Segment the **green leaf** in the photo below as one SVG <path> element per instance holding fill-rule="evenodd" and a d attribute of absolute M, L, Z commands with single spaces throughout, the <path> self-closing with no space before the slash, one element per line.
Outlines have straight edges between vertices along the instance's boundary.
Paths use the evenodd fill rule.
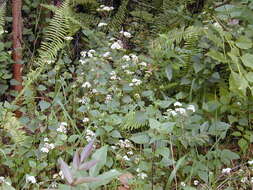
<path fill-rule="evenodd" d="M 253 68 L 253 54 L 250 54 L 248 53 L 244 55 L 241 57 L 241 59 L 244 65 L 251 68 L 252 70 Z"/>
<path fill-rule="evenodd" d="M 154 129 L 159 130 L 159 129 L 161 125 L 161 123 L 154 119 L 149 119 L 149 124 L 151 129 Z"/>
<path fill-rule="evenodd" d="M 224 55 L 224 54 L 221 53 L 217 51 L 212 50 L 210 51 L 206 54 L 206 55 L 218 61 L 223 63 L 227 63 L 227 61 Z"/>
<path fill-rule="evenodd" d="M 238 142 L 238 144 L 243 152 L 245 152 L 247 149 L 249 144 L 248 143 L 244 138 L 241 138 Z"/>
<path fill-rule="evenodd" d="M 42 99 L 39 103 L 39 104 L 41 111 L 43 111 L 50 107 L 51 104 L 43 100 Z"/>
<path fill-rule="evenodd" d="M 237 73 L 232 71 L 230 75 L 229 82 L 229 89 L 233 92 L 240 95 L 245 97 L 246 95 L 246 90 L 248 86 L 249 85 L 247 80 L 241 75 L 237 74 Z"/>
<path fill-rule="evenodd" d="M 113 130 L 110 134 L 111 137 L 118 138 L 122 138 L 122 137 L 119 131 L 117 130 Z"/>
<path fill-rule="evenodd" d="M 121 173 L 114 169 L 113 169 L 109 171 L 104 173 L 103 174 L 98 176 L 99 180 L 100 181 L 94 182 L 93 181 L 90 185 L 89 183 L 89 187 L 91 187 L 91 189 L 95 189 L 99 187 L 107 184 L 112 180 L 115 178 L 117 178 L 120 174 L 121 176 Z"/>
<path fill-rule="evenodd" d="M 92 167 L 89 171 L 90 176 L 95 177 L 93 176 L 97 176 L 102 168 L 106 163 L 107 159 L 107 154 L 108 146 L 106 146 L 108 145 L 104 146 L 97 150 L 92 156 L 92 160 L 98 160 L 99 162 L 93 167 Z"/>
<path fill-rule="evenodd" d="M 252 41 L 248 38 L 245 36 L 240 36 L 239 39 L 237 39 L 235 43 L 237 46 L 238 47 L 242 49 L 248 49 L 252 47 Z"/>
<path fill-rule="evenodd" d="M 246 78 L 249 82 L 253 82 L 253 72 L 248 72 L 245 76 Z"/>
<path fill-rule="evenodd" d="M 150 137 L 145 133 L 137 133 L 135 134 L 129 139 L 138 144 L 144 144 L 149 143 L 150 139 Z"/>

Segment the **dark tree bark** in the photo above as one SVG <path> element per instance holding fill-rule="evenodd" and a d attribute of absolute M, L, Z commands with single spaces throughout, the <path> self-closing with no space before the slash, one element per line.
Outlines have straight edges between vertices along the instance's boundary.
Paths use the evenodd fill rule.
<path fill-rule="evenodd" d="M 14 85 L 13 88 L 13 89 L 17 91 L 21 91 L 23 87 L 22 84 L 22 73 L 23 65 L 21 64 L 22 58 L 22 17 L 21 12 L 22 4 L 22 0 L 12 0 L 12 14 L 13 18 L 12 29 L 12 34 L 13 48 L 13 52 L 12 56 L 14 61 L 13 68 L 13 79 L 15 79 L 19 84 Z"/>

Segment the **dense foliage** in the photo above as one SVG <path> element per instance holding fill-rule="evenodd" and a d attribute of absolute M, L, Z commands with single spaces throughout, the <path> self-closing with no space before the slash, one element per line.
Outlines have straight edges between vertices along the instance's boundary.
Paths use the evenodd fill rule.
<path fill-rule="evenodd" d="M 92 190 L 96 189 L 141 190 L 146 189 L 159 190 L 182 189 L 187 190 L 204 189 L 250 189 L 253 185 L 253 173 L 252 148 L 253 136 L 251 115 L 253 110 L 253 61 L 253 2 L 249 0 L 216 1 L 206 0 L 123 0 L 119 1 L 73 0 L 56 1 L 55 6 L 51 1 L 41 0 L 24 0 L 22 8 L 23 22 L 23 91 L 17 92 L 11 87 L 17 83 L 12 77 L 11 18 L 11 3 L 0 1 L 0 128 L 1 135 L 0 148 L 0 189 L 79 189 Z"/>

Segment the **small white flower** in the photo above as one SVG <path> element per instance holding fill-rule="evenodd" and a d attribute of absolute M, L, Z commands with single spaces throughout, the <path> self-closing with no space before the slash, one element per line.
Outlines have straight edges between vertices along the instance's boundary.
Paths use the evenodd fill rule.
<path fill-rule="evenodd" d="M 82 120 L 84 123 L 89 122 L 89 118 L 86 117 Z"/>
<path fill-rule="evenodd" d="M 60 174 L 57 173 L 53 174 L 53 179 L 56 179 L 59 175 Z"/>
<path fill-rule="evenodd" d="M 111 148 L 114 150 L 118 148 L 115 146 L 111 146 Z"/>
<path fill-rule="evenodd" d="M 107 26 L 107 23 L 104 23 L 102 22 L 98 24 L 98 28 L 99 27 Z"/>
<path fill-rule="evenodd" d="M 126 74 L 132 75 L 133 73 L 134 75 L 134 72 L 127 70 L 125 70 Z"/>
<path fill-rule="evenodd" d="M 129 155 L 133 155 L 133 153 L 134 152 L 130 151 L 126 153 Z"/>
<path fill-rule="evenodd" d="M 83 104 L 85 104 L 89 101 L 84 97 L 77 102 L 79 102 Z"/>
<path fill-rule="evenodd" d="M 123 68 L 121 69 L 125 69 L 130 66 L 127 64 L 125 65 L 120 66 Z"/>
<path fill-rule="evenodd" d="M 253 177 L 251 177 L 250 182 L 253 183 Z"/>
<path fill-rule="evenodd" d="M 176 108 L 175 111 L 183 115 L 186 115 L 186 110 L 183 108 Z"/>
<path fill-rule="evenodd" d="M 134 85 L 133 83 L 129 83 L 130 88 L 131 86 L 135 86 Z"/>
<path fill-rule="evenodd" d="M 249 161 L 248 162 L 249 165 L 253 165 L 253 160 L 251 160 Z"/>
<path fill-rule="evenodd" d="M 0 183 L 4 183 L 5 181 L 5 177 L 1 176 L 0 177 Z"/>
<path fill-rule="evenodd" d="M 147 65 L 147 63 L 146 62 L 142 62 L 138 64 L 141 66 L 142 66 L 146 67 Z"/>
<path fill-rule="evenodd" d="M 97 11 L 107 11 L 108 12 L 113 10 L 114 8 L 115 7 L 104 6 L 106 5 L 101 5 L 100 8 L 97 9 Z"/>
<path fill-rule="evenodd" d="M 118 40 L 111 45 L 111 49 L 122 49 L 123 48 L 123 44 L 121 40 Z"/>
<path fill-rule="evenodd" d="M 55 148 L 55 145 L 52 143 L 51 143 L 48 145 L 51 150 Z"/>
<path fill-rule="evenodd" d="M 73 39 L 73 37 L 69 36 L 64 37 L 64 39 L 68 41 L 74 40 Z"/>
<path fill-rule="evenodd" d="M 59 175 L 61 178 L 62 179 L 64 179 L 64 176 L 62 170 L 61 172 L 60 170 Z"/>
<path fill-rule="evenodd" d="M 247 182 L 248 178 L 247 177 L 243 177 L 241 180 L 242 184 L 243 183 Z"/>
<path fill-rule="evenodd" d="M 126 55 L 125 55 L 121 58 L 125 61 L 130 61 L 131 60 L 130 56 Z"/>
<path fill-rule="evenodd" d="M 115 75 L 114 75 L 109 78 L 112 80 L 117 80 L 117 76 Z"/>
<path fill-rule="evenodd" d="M 141 171 L 139 167 L 138 169 L 137 167 L 136 172 L 140 173 Z"/>
<path fill-rule="evenodd" d="M 147 175 L 146 173 L 138 173 L 140 174 L 136 175 L 142 179 L 144 179 L 148 176 Z"/>
<path fill-rule="evenodd" d="M 141 80 L 134 78 L 133 80 L 132 78 L 132 83 L 137 86 L 141 84 L 143 82 Z"/>
<path fill-rule="evenodd" d="M 82 84 L 82 87 L 85 88 L 90 88 L 91 86 L 92 85 L 88 82 L 84 82 L 86 83 Z"/>
<path fill-rule="evenodd" d="M 82 57 L 86 57 L 87 53 L 86 51 L 83 51 L 80 53 Z"/>
<path fill-rule="evenodd" d="M 195 106 L 193 105 L 188 105 L 187 110 L 189 110 L 193 112 L 197 111 L 195 110 Z"/>
<path fill-rule="evenodd" d="M 78 61 L 82 64 L 80 65 L 84 65 L 86 62 L 86 61 L 81 59 L 81 60 Z"/>
<path fill-rule="evenodd" d="M 125 36 L 127 38 L 131 38 L 132 37 L 131 33 L 122 31 L 120 31 L 121 35 L 122 33 L 124 37 Z"/>
<path fill-rule="evenodd" d="M 94 94 L 99 92 L 95 89 L 92 89 L 92 93 Z"/>
<path fill-rule="evenodd" d="M 107 52 L 102 55 L 104 57 L 109 57 L 111 53 L 112 52 Z"/>
<path fill-rule="evenodd" d="M 61 121 L 60 126 L 66 126 L 69 125 L 65 122 L 62 122 Z"/>
<path fill-rule="evenodd" d="M 130 161 L 130 157 L 129 159 L 127 155 L 125 155 L 124 157 L 123 155 L 123 160 L 128 161 Z"/>
<path fill-rule="evenodd" d="M 213 25 L 218 28 L 222 28 L 223 27 L 219 24 L 221 23 L 215 22 Z"/>
<path fill-rule="evenodd" d="M 185 187 L 187 185 L 183 182 L 180 183 L 182 187 Z"/>
<path fill-rule="evenodd" d="M 194 180 L 194 184 L 196 187 L 199 183 L 199 181 L 198 180 Z"/>
<path fill-rule="evenodd" d="M 130 54 L 130 56 L 135 64 L 136 63 L 137 63 L 139 59 L 137 58 L 139 57 L 134 54 Z"/>
<path fill-rule="evenodd" d="M 45 147 L 42 147 L 41 150 L 41 152 L 48 153 L 49 151 L 49 149 Z"/>
<path fill-rule="evenodd" d="M 228 174 L 233 170 L 230 168 L 224 168 L 223 170 L 222 168 L 222 173 L 224 174 Z"/>
<path fill-rule="evenodd" d="M 179 107 L 183 105 L 179 102 L 175 102 L 174 104 L 175 108 L 177 106 L 179 106 Z"/>
<path fill-rule="evenodd" d="M 35 184 L 36 182 L 36 178 L 33 176 L 31 176 L 27 175 L 26 178 L 26 183 L 30 183 Z"/>
<path fill-rule="evenodd" d="M 50 140 L 47 138 L 48 137 L 44 138 L 44 142 L 48 142 Z"/>
<path fill-rule="evenodd" d="M 58 131 L 56 132 L 66 133 L 67 131 L 65 126 L 60 125 L 56 130 Z"/>

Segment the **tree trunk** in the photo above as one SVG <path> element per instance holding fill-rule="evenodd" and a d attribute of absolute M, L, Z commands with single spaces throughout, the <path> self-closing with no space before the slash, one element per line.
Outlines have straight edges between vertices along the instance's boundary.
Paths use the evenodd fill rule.
<path fill-rule="evenodd" d="M 13 52 L 12 56 L 14 61 L 13 68 L 13 79 L 19 83 L 14 85 L 13 84 L 13 89 L 17 91 L 21 91 L 23 87 L 22 84 L 22 72 L 23 66 L 21 62 L 22 60 L 22 16 L 21 14 L 22 0 L 12 0 L 12 14 L 13 18 L 12 29 L 13 51 Z"/>

